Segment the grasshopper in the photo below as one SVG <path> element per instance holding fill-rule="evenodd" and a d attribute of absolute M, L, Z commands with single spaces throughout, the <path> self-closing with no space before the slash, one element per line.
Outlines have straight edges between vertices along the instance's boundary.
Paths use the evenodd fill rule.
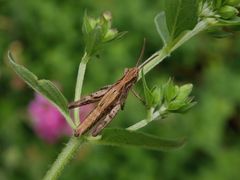
<path fill-rule="evenodd" d="M 102 88 L 98 91 L 91 94 L 85 97 L 80 100 L 70 103 L 69 104 L 69 109 L 79 107 L 90 103 L 94 103 L 98 102 L 96 107 L 92 110 L 83 122 L 75 129 L 74 134 L 77 137 L 82 135 L 89 131 L 92 136 L 97 136 L 112 120 L 115 117 L 119 110 L 124 108 L 125 101 L 129 92 L 138 79 L 138 75 L 140 70 L 143 66 L 143 64 L 138 67 L 138 64 L 143 55 L 145 47 L 145 41 L 142 49 L 141 54 L 135 67 L 126 69 L 124 74 L 122 78 L 121 78 L 115 83 L 111 85 L 106 86 Z"/>

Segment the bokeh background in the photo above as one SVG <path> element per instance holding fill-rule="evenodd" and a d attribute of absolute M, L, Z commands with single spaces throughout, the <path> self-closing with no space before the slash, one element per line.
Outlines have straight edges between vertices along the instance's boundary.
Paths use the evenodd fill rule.
<path fill-rule="evenodd" d="M 10 68 L 7 62 L 6 54 L 8 49 L 12 50 L 19 63 L 23 64 L 40 77 L 49 79 L 57 83 L 69 100 L 73 100 L 76 75 L 79 61 L 83 53 L 83 41 L 81 33 L 82 17 L 86 9 L 91 16 L 97 16 L 107 9 L 113 13 L 113 26 L 128 33 L 123 39 L 109 45 L 102 51 L 99 59 L 92 59 L 87 68 L 83 94 L 87 94 L 102 86 L 113 82 L 121 76 L 125 67 L 134 66 L 143 42 L 143 37 L 147 38 L 146 58 L 161 47 L 161 41 L 154 26 L 153 18 L 161 10 L 161 1 L 113 0 L 103 0 L 99 1 L 87 0 L 78 1 L 72 0 L 40 0 L 8 1 L 0 0 L 0 179 L 41 179 L 68 139 L 63 137 L 54 143 L 49 143 L 39 137 L 33 129 L 31 117 L 28 112 L 29 103 L 34 99 L 34 92 L 22 82 Z M 189 82 L 194 84 L 194 95 L 198 103 L 191 111 L 183 115 L 172 115 L 164 121 L 154 123 L 143 129 L 143 131 L 167 138 L 187 137 L 188 141 L 185 147 L 179 150 L 170 152 L 158 152 L 135 148 L 123 148 L 99 146 L 85 146 L 71 163 L 67 167 L 60 179 L 115 179 L 124 180 L 133 179 L 144 180 L 167 179 L 232 180 L 238 179 L 240 175 L 240 72 L 240 33 L 235 33 L 228 38 L 217 39 L 206 33 L 202 33 L 182 46 L 153 70 L 146 77 L 150 85 L 163 83 L 170 77 L 174 77 L 176 83 L 181 84 Z M 126 127 L 141 119 L 145 116 L 144 107 L 130 94 L 124 112 L 120 112 L 117 117 L 111 125 L 117 127 Z M 141 93 L 141 82 L 134 88 Z"/>

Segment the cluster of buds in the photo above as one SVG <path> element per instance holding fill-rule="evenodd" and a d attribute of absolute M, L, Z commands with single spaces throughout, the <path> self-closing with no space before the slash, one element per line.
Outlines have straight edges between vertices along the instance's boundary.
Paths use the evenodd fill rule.
<path fill-rule="evenodd" d="M 186 112 L 188 110 L 194 105 L 197 103 L 193 101 L 193 97 L 189 97 L 190 94 L 192 90 L 193 86 L 192 84 L 186 84 L 181 86 L 175 85 L 174 84 L 172 80 L 170 79 L 163 87 L 163 100 L 164 98 L 163 104 L 167 111 L 171 112 L 180 113 Z"/>
<path fill-rule="evenodd" d="M 109 11 L 105 12 L 98 18 L 93 18 L 88 16 L 86 12 L 83 19 L 83 24 L 82 28 L 85 45 L 85 52 L 89 55 L 94 55 L 101 49 L 103 45 L 111 41 L 121 38 L 126 32 L 118 32 L 117 29 L 112 28 L 112 17 L 111 13 Z"/>
<path fill-rule="evenodd" d="M 219 0 L 221 1 L 221 5 L 222 5 L 217 11 L 219 16 L 223 19 L 227 20 L 232 19 L 238 16 L 239 12 L 238 8 L 240 7 L 240 0 L 225 0 L 227 1 Z"/>
<path fill-rule="evenodd" d="M 144 76 L 143 77 L 143 84 L 145 99 L 145 104 L 148 110 L 149 109 L 154 109 L 154 111 L 160 110 L 164 110 L 164 112 L 181 113 L 185 112 L 190 109 L 190 108 L 196 104 L 197 103 L 193 101 L 193 97 L 189 97 L 190 94 L 192 90 L 193 86 L 192 84 L 186 84 L 181 86 L 175 85 L 171 79 L 165 84 L 161 86 L 156 86 L 151 89 L 147 86 Z"/>

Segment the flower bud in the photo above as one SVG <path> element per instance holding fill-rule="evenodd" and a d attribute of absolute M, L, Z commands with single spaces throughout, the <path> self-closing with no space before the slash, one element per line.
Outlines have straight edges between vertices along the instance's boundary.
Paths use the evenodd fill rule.
<path fill-rule="evenodd" d="M 173 82 L 170 78 L 169 80 L 164 87 L 164 97 L 168 103 L 169 102 L 171 101 L 175 98 L 176 98 L 177 95 L 179 91 L 179 88 L 176 84 L 175 86 Z"/>
<path fill-rule="evenodd" d="M 193 86 L 192 84 L 186 84 L 182 86 L 173 85 L 175 84 L 170 80 L 169 81 L 165 86 L 164 91 L 165 96 L 164 97 L 164 104 L 167 109 L 167 111 L 175 113 L 181 113 L 185 112 L 192 107 L 196 103 L 192 100 L 194 99 L 190 97 L 189 96 L 192 90 Z"/>
<path fill-rule="evenodd" d="M 110 40 L 115 38 L 118 34 L 118 31 L 115 29 L 109 29 L 105 35 L 104 38 L 104 42 L 106 42 Z"/>
<path fill-rule="evenodd" d="M 112 28 L 112 17 L 111 13 L 108 11 L 103 13 L 100 17 L 94 18 L 90 17 L 85 13 L 83 20 L 83 24 L 82 29 L 85 45 L 85 51 L 90 55 L 96 55 L 99 50 L 101 49 L 104 44 L 117 39 L 121 38 L 125 33 L 126 32 L 119 32 L 115 29 Z"/>
<path fill-rule="evenodd" d="M 110 11 L 106 11 L 103 13 L 103 17 L 108 21 L 111 21 L 112 19 L 112 15 Z"/>
<path fill-rule="evenodd" d="M 237 6 L 240 4 L 240 0 L 226 0 L 225 4 L 226 3 L 228 5 L 236 7 Z"/>
<path fill-rule="evenodd" d="M 153 98 L 152 102 L 152 106 L 154 107 L 160 105 L 162 101 L 162 95 L 161 88 L 157 86 L 153 88 L 151 92 Z"/>
<path fill-rule="evenodd" d="M 235 17 L 239 12 L 236 8 L 232 6 L 226 5 L 227 6 L 222 6 L 224 7 L 220 8 L 218 12 L 220 16 L 224 19 L 230 19 Z"/>
<path fill-rule="evenodd" d="M 179 88 L 179 92 L 176 98 L 177 100 L 181 101 L 185 101 L 188 97 L 190 94 L 192 90 L 193 86 L 192 84 L 186 84 L 184 85 Z"/>

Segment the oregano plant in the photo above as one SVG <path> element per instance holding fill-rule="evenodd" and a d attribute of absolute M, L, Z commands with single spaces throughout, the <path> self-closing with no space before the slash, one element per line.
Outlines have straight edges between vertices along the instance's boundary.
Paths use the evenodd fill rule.
<path fill-rule="evenodd" d="M 98 145 L 127 146 L 133 146 L 155 150 L 172 150 L 183 146 L 186 140 L 182 138 L 175 140 L 161 138 L 154 135 L 141 132 L 140 129 L 150 124 L 151 122 L 166 118 L 172 113 L 183 113 L 192 108 L 196 103 L 190 95 L 193 87 L 193 84 L 176 85 L 171 78 L 165 84 L 157 84 L 153 87 L 149 87 L 145 75 L 171 54 L 175 50 L 192 38 L 201 32 L 206 30 L 215 29 L 215 35 L 220 32 L 225 33 L 220 29 L 225 26 L 240 25 L 239 9 L 240 5 L 240 0 L 165 0 L 163 10 L 156 15 L 154 21 L 162 42 L 162 46 L 139 66 L 141 68 L 138 77 L 142 84 L 144 95 L 142 100 L 146 109 L 146 117 L 129 127 L 121 128 L 105 128 L 102 133 L 95 137 L 85 134 L 79 137 L 72 136 L 55 161 L 45 175 L 44 179 L 57 179 L 61 174 L 65 166 L 74 156 L 83 145 L 90 143 Z M 79 64 L 74 99 L 76 101 L 80 99 L 82 90 L 85 73 L 89 61 L 93 58 L 98 55 L 103 48 L 107 48 L 108 44 L 123 37 L 126 32 L 120 32 L 112 27 L 112 17 L 110 12 L 104 12 L 100 17 L 94 18 L 85 13 L 83 18 L 82 33 L 85 45 L 83 56 Z M 18 75 L 33 89 L 49 100 L 61 113 L 64 116 L 66 121 L 72 129 L 74 131 L 80 123 L 79 114 L 80 108 L 75 108 L 73 118 L 70 114 L 68 107 L 68 101 L 58 88 L 50 80 L 40 79 L 29 70 L 16 62 L 13 55 L 9 51 L 9 64 Z"/>

